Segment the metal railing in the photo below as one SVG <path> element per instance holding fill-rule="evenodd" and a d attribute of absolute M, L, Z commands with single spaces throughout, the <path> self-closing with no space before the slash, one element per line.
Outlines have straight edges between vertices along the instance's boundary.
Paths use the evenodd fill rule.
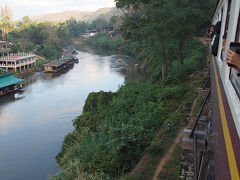
<path fill-rule="evenodd" d="M 193 137 L 193 151 L 194 165 L 194 180 L 197 180 L 198 179 L 198 175 L 197 160 L 197 144 L 196 140 L 197 142 L 196 135 L 194 132 Z"/>
<path fill-rule="evenodd" d="M 35 57 L 35 54 L 29 53 L 11 53 L 13 54 L 9 54 L 6 56 L 2 56 L 1 55 L 0 60 L 4 61 L 9 60 L 20 60 L 30 58 Z"/>
<path fill-rule="evenodd" d="M 211 89 L 209 89 L 208 92 L 207 96 L 206 96 L 202 105 L 199 113 L 198 114 L 197 118 L 196 118 L 193 126 L 191 132 L 189 136 L 192 137 L 195 129 L 199 120 L 204 108 L 209 97 L 211 92 Z"/>
<path fill-rule="evenodd" d="M 197 138 L 195 133 L 195 129 L 197 125 L 203 111 L 208 99 L 209 98 L 211 93 L 211 89 L 209 89 L 207 95 L 205 97 L 199 112 L 197 118 L 195 120 L 192 128 L 189 137 L 193 138 L 193 150 L 194 166 L 194 180 L 198 180 L 199 173 L 198 164 L 197 147 Z M 207 90 L 206 89 L 208 82 L 209 84 L 210 78 L 209 76 L 205 84 L 204 85 L 203 90 Z M 200 172 L 201 174 L 201 171 Z"/>

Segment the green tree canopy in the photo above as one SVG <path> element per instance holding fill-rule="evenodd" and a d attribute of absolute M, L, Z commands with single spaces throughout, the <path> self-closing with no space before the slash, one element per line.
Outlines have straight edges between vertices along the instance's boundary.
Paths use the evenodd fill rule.
<path fill-rule="evenodd" d="M 185 42 L 189 40 L 203 28 L 208 26 L 211 18 L 210 13 L 205 6 L 213 0 L 197 0 L 199 1 L 191 0 L 152 0 L 115 0 L 117 8 L 121 8 L 126 9 L 124 21 L 121 30 L 125 39 L 136 42 L 144 46 L 143 51 L 147 51 L 147 56 L 144 57 L 146 67 L 150 64 L 155 64 L 155 68 L 159 68 L 156 64 L 161 64 L 162 77 L 166 77 L 167 73 L 167 65 L 172 52 L 168 50 L 174 45 L 178 51 L 179 56 L 178 57 L 182 65 L 184 62 L 184 48 Z M 156 54 L 161 53 L 161 58 Z"/>

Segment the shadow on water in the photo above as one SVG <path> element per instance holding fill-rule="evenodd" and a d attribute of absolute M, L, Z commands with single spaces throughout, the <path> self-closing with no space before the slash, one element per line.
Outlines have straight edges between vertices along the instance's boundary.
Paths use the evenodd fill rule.
<path fill-rule="evenodd" d="M 4 96 L 0 97 L 0 109 L 1 111 L 1 106 L 5 105 L 9 103 L 11 103 L 15 101 L 17 101 L 25 97 L 22 96 L 23 92 L 24 91 L 19 91 L 17 92 L 11 93 Z"/>
<path fill-rule="evenodd" d="M 111 66 L 110 64 L 111 69 L 116 71 L 125 76 L 126 80 L 146 79 L 148 78 L 148 75 L 142 71 L 136 68 L 135 65 L 139 63 L 136 59 L 127 55 L 118 54 L 118 52 L 100 48 L 93 48 L 86 45 L 78 45 L 77 48 L 78 50 L 91 53 L 92 54 L 104 56 L 110 56 L 114 57 L 111 60 Z M 116 60 L 117 58 L 117 62 Z"/>
<path fill-rule="evenodd" d="M 76 48 L 77 49 L 80 51 L 88 52 L 95 55 L 108 56 L 110 56 L 116 54 L 118 53 L 116 51 L 112 51 L 108 49 L 97 48 L 93 48 L 86 45 L 77 45 Z"/>
<path fill-rule="evenodd" d="M 28 85 L 32 84 L 38 80 L 39 76 L 41 73 L 42 72 L 28 72 L 26 73 L 25 73 L 17 75 L 17 77 L 24 79 L 24 86 L 28 86 Z"/>

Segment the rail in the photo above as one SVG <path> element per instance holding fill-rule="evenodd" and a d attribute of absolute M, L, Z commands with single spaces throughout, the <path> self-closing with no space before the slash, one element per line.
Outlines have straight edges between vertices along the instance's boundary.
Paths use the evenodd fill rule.
<path fill-rule="evenodd" d="M 198 175 L 197 162 L 197 144 L 196 140 L 197 142 L 196 138 L 196 134 L 194 132 L 193 139 L 193 150 L 194 164 L 194 180 L 197 180 L 198 179 Z"/>
<path fill-rule="evenodd" d="M 206 88 L 210 80 L 210 76 L 208 76 L 208 78 L 203 88 L 203 90 L 206 90 Z"/>
<path fill-rule="evenodd" d="M 211 93 L 211 89 L 209 89 L 207 94 L 204 100 L 204 102 L 203 102 L 197 117 L 194 122 L 193 127 L 192 126 L 191 132 L 189 136 L 191 138 L 193 138 L 193 152 L 194 168 L 194 180 L 198 180 L 199 174 L 198 175 L 199 171 L 198 166 L 197 147 L 197 140 L 195 132 L 194 132 L 200 118 L 206 104 L 208 99 L 209 98 Z M 202 89 L 205 90 L 206 90 L 206 88 L 210 80 L 210 75 L 207 80 Z M 202 161 L 199 162 L 202 163 Z M 201 168 L 201 163 L 200 166 Z M 200 172 L 201 173 L 201 169 Z M 201 174 L 199 175 L 201 176 Z"/>
<path fill-rule="evenodd" d="M 211 89 L 209 89 L 208 92 L 207 96 L 206 96 L 202 105 L 199 113 L 198 114 L 197 118 L 196 118 L 193 126 L 191 132 L 189 136 L 192 137 L 195 129 L 199 120 L 205 106 L 208 99 L 210 95 Z"/>
<path fill-rule="evenodd" d="M 198 176 L 197 174 L 198 180 L 206 179 L 206 173 L 205 169 L 208 162 L 208 155 L 204 154 L 202 154 L 200 158 L 199 167 Z"/>

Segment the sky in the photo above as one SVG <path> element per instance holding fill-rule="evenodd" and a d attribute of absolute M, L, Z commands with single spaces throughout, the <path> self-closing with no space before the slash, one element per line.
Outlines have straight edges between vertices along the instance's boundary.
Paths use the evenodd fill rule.
<path fill-rule="evenodd" d="M 114 0 L 0 0 L 0 5 L 1 7 L 5 5 L 7 5 L 11 10 L 13 15 L 13 19 L 16 20 L 20 19 L 24 16 L 30 16 L 40 15 L 48 13 L 52 13 L 64 11 L 69 10 L 90 11 L 95 11 L 99 9 L 100 8 L 107 7 L 111 7 L 115 6 L 115 4 Z"/>

